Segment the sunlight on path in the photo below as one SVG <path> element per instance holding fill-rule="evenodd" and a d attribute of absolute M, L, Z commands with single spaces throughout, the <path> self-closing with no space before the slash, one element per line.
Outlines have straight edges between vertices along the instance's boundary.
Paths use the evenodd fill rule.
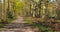
<path fill-rule="evenodd" d="M 35 27 L 31 26 L 24 21 L 23 17 L 18 16 L 16 20 L 12 21 L 11 23 L 6 26 L 5 27 L 5 28 L 0 29 L 0 32 L 38 32 L 39 29 L 37 28 L 33 28 Z"/>
<path fill-rule="evenodd" d="M 22 20 L 24 20 L 23 17 L 18 16 L 16 20 L 12 21 L 12 23 L 24 23 L 26 22 Z"/>

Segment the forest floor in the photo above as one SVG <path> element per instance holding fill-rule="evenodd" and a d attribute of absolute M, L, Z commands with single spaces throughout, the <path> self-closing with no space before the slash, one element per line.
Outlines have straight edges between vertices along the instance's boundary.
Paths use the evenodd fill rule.
<path fill-rule="evenodd" d="M 12 21 L 11 23 L 6 25 L 6 26 L 3 27 L 5 28 L 1 28 L 0 31 L 1 32 L 38 32 L 39 29 L 37 28 L 35 28 L 29 24 L 28 24 L 24 21 L 23 17 L 18 16 L 16 20 Z"/>
<path fill-rule="evenodd" d="M 41 23 L 38 24 L 38 23 L 34 23 L 31 25 L 31 24 L 28 24 L 28 23 L 31 23 L 31 19 L 32 19 L 33 21 L 35 21 L 40 19 L 36 19 L 36 18 L 31 18 L 31 17 L 21 17 L 21 16 L 18 16 L 15 20 L 12 21 L 11 23 L 8 24 L 6 24 L 6 26 L 4 26 L 4 28 L 0 28 L 0 32 L 41 32 L 41 30 L 47 30 L 47 31 L 45 31 L 45 32 L 49 31 L 48 29 L 49 29 L 48 26 L 47 27 L 44 24 L 41 24 Z M 50 32 L 54 32 L 52 30 Z M 34 25 L 33 27 L 32 25 Z M 34 26 L 36 26 L 35 28 Z M 60 32 L 60 30 L 58 32 Z M 37 26 L 39 26 L 37 27 Z M 34 20 L 35 19 L 35 20 Z M 52 25 L 51 25 L 52 26 Z M 38 28 L 39 27 L 39 28 Z M 56 31 L 55 31 L 56 32 Z"/>

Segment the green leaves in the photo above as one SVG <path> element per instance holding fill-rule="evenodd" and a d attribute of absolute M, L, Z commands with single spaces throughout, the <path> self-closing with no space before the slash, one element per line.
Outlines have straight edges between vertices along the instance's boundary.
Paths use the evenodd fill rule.
<path fill-rule="evenodd" d="M 11 11 L 7 11 L 8 20 L 9 19 L 13 19 L 13 17 Z"/>
<path fill-rule="evenodd" d="M 24 7 L 24 3 L 19 1 L 17 1 L 16 4 L 16 10 L 19 11 Z"/>

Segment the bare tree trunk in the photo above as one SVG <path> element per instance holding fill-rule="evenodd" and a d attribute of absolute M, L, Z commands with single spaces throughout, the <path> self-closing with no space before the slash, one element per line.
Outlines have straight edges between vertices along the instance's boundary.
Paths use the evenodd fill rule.
<path fill-rule="evenodd" d="M 1 0 L 0 1 L 0 22 L 2 18 L 2 5 Z"/>

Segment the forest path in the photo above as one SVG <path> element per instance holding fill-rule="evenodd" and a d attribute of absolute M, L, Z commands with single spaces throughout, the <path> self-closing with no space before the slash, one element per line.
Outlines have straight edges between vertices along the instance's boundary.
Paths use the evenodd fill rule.
<path fill-rule="evenodd" d="M 15 19 L 17 20 L 12 21 L 12 23 L 17 23 L 15 24 L 20 23 L 25 23 L 24 19 L 22 19 L 24 18 L 19 16 Z"/>
<path fill-rule="evenodd" d="M 36 32 L 34 31 L 38 32 L 38 28 L 35 28 L 29 24 L 28 24 L 24 21 L 23 17 L 18 16 L 16 20 L 12 21 L 9 25 L 8 23 L 7 26 L 3 27 L 5 28 L 0 29 L 0 32 Z"/>

